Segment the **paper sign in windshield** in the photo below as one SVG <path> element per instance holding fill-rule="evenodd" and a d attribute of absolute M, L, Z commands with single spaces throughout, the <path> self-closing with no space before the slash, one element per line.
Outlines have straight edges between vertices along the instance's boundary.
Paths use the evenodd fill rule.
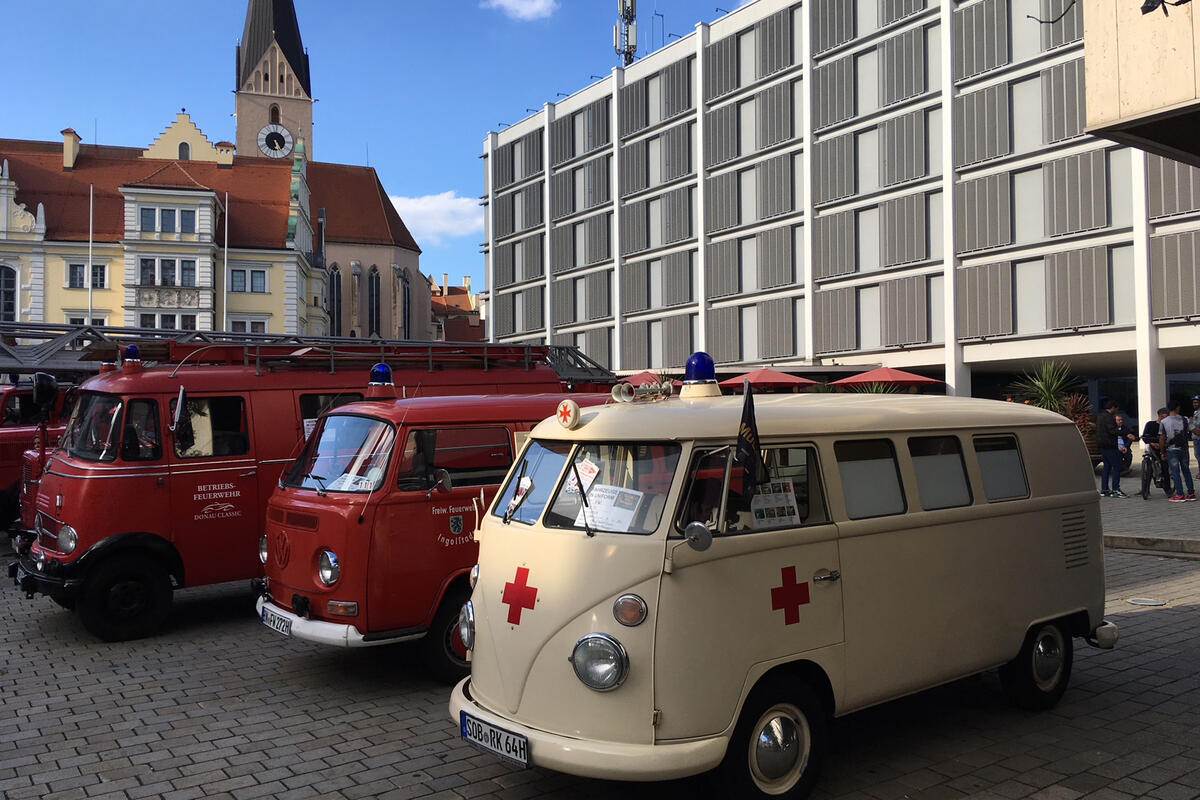
<path fill-rule="evenodd" d="M 793 483 L 790 478 L 769 481 L 761 485 L 751 501 L 751 508 L 754 515 L 754 528 L 770 528 L 792 526 L 799 526 L 801 522 L 797 508 Z"/>
<path fill-rule="evenodd" d="M 576 526 L 585 527 L 585 513 L 587 526 L 594 530 L 628 532 L 644 495 L 641 491 L 626 489 L 602 483 L 593 483 L 586 493 L 588 507 L 581 506 L 580 511 L 575 521 Z"/>
<path fill-rule="evenodd" d="M 566 481 L 565 490 L 566 494 L 577 494 L 579 479 L 583 480 L 585 492 L 588 490 L 599 471 L 599 466 L 586 457 L 583 461 L 576 463 L 569 473 Z M 578 473 L 578 480 L 575 474 Z"/>

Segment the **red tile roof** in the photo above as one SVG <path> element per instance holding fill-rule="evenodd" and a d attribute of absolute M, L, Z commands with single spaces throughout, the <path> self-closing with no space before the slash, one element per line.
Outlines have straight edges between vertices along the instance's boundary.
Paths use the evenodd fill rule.
<path fill-rule="evenodd" d="M 310 213 L 314 221 L 321 207 L 327 208 L 327 240 L 348 243 L 392 245 L 422 252 L 403 222 L 379 180 L 374 168 L 312 161 L 308 166 L 307 176 L 312 195 Z"/>
<path fill-rule="evenodd" d="M 444 320 L 444 337 L 445 341 L 460 342 L 484 341 L 486 337 L 486 328 L 475 316 L 475 324 L 471 324 L 471 319 L 467 317 L 452 317 Z"/>

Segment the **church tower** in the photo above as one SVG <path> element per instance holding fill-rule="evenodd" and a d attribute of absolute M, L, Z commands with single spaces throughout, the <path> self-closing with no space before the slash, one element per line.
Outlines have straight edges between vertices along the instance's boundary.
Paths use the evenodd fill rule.
<path fill-rule="evenodd" d="M 304 138 L 308 159 L 312 158 L 314 137 L 312 130 L 313 107 L 308 56 L 303 47 L 293 0 L 249 0 L 243 36 L 236 50 L 236 143 L 238 155 L 277 158 L 290 158 L 300 136 Z"/>

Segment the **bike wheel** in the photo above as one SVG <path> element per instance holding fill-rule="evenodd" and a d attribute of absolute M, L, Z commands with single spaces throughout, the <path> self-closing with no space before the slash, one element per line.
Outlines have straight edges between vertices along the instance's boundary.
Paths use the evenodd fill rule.
<path fill-rule="evenodd" d="M 1153 481 L 1153 467 L 1151 459 L 1143 458 L 1142 464 L 1141 481 L 1141 488 L 1140 495 L 1145 500 L 1149 499 L 1151 485 Z"/>

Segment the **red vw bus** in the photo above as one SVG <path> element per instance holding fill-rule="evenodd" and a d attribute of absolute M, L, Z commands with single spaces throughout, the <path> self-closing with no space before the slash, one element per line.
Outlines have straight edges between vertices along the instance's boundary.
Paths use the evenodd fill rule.
<path fill-rule="evenodd" d="M 163 359 L 174 364 L 145 368 L 130 346 L 122 370 L 103 372 L 80 386 L 71 420 L 57 450 L 48 459 L 36 493 L 34 531 L 17 537 L 19 560 L 10 564 L 9 574 L 28 597 L 44 593 L 64 607 L 77 609 L 87 630 L 104 640 L 123 640 L 149 635 L 167 618 L 174 589 L 256 577 L 263 572 L 255 548 L 263 526 L 262 508 L 278 480 L 323 411 L 364 397 L 366 374 L 363 358 L 397 360 L 398 394 L 459 394 L 463 392 L 558 391 L 559 375 L 515 348 L 507 355 L 494 345 L 483 359 L 467 345 L 441 351 L 425 345 L 341 344 L 328 348 L 301 345 L 196 345 L 178 350 L 174 341 Z"/>
<path fill-rule="evenodd" d="M 472 534 L 530 429 L 559 409 L 604 403 L 607 395 L 553 395 L 454 397 L 349 404 L 323 416 L 302 453 L 270 499 L 259 555 L 266 569 L 257 608 L 263 624 L 281 634 L 341 647 L 360 647 L 420 639 L 420 652 L 431 674 L 444 681 L 463 678 L 470 668 L 457 629 L 459 611 L 469 595 L 468 576 L 479 551 Z"/>

